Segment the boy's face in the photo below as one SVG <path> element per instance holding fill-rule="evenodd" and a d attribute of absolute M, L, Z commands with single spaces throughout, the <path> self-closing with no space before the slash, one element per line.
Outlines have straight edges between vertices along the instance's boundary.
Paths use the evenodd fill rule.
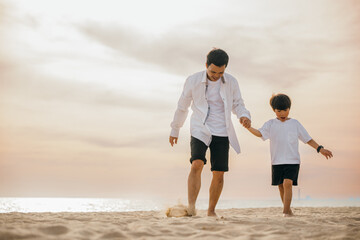
<path fill-rule="evenodd" d="M 285 122 L 288 118 L 289 113 L 290 109 L 288 108 L 284 110 L 275 109 L 274 112 L 275 112 L 277 117 L 281 122 Z"/>

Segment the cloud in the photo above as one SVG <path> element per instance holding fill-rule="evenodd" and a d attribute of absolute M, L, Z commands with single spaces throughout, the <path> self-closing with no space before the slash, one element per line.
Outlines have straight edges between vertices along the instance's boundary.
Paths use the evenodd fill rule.
<path fill-rule="evenodd" d="M 137 148 L 139 147 L 140 138 L 141 140 L 142 149 L 149 148 L 158 148 L 166 142 L 166 138 L 164 141 L 164 135 L 158 132 L 158 135 L 145 135 L 133 131 L 133 134 L 124 138 L 123 134 L 115 134 L 111 132 L 103 132 L 95 131 L 98 126 L 92 126 L 95 128 L 74 128 L 76 129 L 45 128 L 42 126 L 22 126 L 14 128 L 15 127 L 5 129 L 4 127 L 0 126 L 4 135 L 13 136 L 21 136 L 22 138 L 26 138 L 30 137 L 33 141 L 44 142 L 57 145 L 58 147 L 70 146 L 75 142 L 83 143 L 100 148 L 105 149 Z M 117 132 L 125 133 L 119 126 Z M 113 126 L 115 131 L 116 126 Z M 4 140 L 3 144 L 5 144 Z"/>
<path fill-rule="evenodd" d="M 112 88 L 100 83 L 90 83 L 66 80 L 40 74 L 28 69 L 30 65 L 24 62 L 11 62 L 0 58 L 1 77 L 0 82 L 0 102 L 2 138 L 22 139 L 26 136 L 31 136 L 32 141 L 44 141 L 50 144 L 60 142 L 66 145 L 75 142 L 83 143 L 102 148 L 129 148 L 138 146 L 141 138 L 143 148 L 159 147 L 167 136 L 168 129 L 164 130 L 164 125 L 169 126 L 168 120 L 164 115 L 173 111 L 174 105 L 159 98 L 150 98 L 135 94 L 120 88 Z M 15 132 L 8 128 L 17 128 Z"/>
<path fill-rule="evenodd" d="M 359 129 L 353 120 L 358 111 L 345 108 L 354 104 L 358 74 L 360 33 L 357 29 L 360 21 L 359 1 L 316 1 L 311 3 L 304 1 L 237 1 L 225 2 L 216 1 L 190 10 L 198 16 L 192 18 L 175 7 L 158 9 L 165 14 L 144 10 L 148 15 L 132 15 L 130 9 L 137 10 L 137 6 L 130 2 L 121 6 L 121 15 L 114 6 L 119 2 L 99 3 L 101 11 L 93 5 L 84 9 L 80 1 L 75 7 L 72 1 L 45 4 L 41 2 L 14 1 L 13 6 L 0 7 L 0 32 L 5 37 L 0 39 L 0 144 L 2 179 L 5 184 L 3 194 L 56 195 L 96 194 L 104 189 L 125 189 L 122 194 L 132 190 L 127 186 L 130 180 L 137 191 L 152 190 L 154 171 L 158 181 L 164 183 L 163 190 L 170 176 L 175 179 L 172 185 L 183 184 L 188 169 L 189 139 L 188 121 L 184 127 L 178 146 L 171 148 L 167 142 L 171 120 L 184 76 L 203 69 L 207 52 L 213 47 L 224 48 L 230 55 L 229 72 L 239 78 L 256 84 L 246 87 L 246 102 L 256 119 L 262 122 L 269 108 L 258 96 L 271 94 L 266 84 L 278 89 L 292 87 L 294 99 L 298 99 L 297 115 L 306 120 L 309 127 L 329 146 L 335 146 L 336 139 L 340 137 L 343 141 L 333 149 L 338 159 L 356 159 L 356 143 L 355 132 Z M 242 163 L 236 161 L 233 153 L 232 161 L 234 173 L 244 171 L 244 178 L 249 170 L 262 171 L 256 161 L 265 161 L 269 150 L 258 151 L 259 144 L 237 124 L 239 140 L 244 143 Z M 330 79 L 337 78 L 337 82 L 327 84 L 328 78 L 324 78 L 314 84 L 305 84 L 325 72 Z M 149 29 L 155 23 L 164 23 L 156 34 Z M 355 169 L 360 165 L 348 160 L 343 165 Z M 319 163 L 326 168 L 336 169 L 335 163 Z M 61 183 L 62 190 L 46 183 L 53 181 Z M 344 127 L 338 124 L 340 118 L 350 119 Z M 352 170 L 339 186 L 355 176 Z M 167 17 L 177 18 L 181 15 L 178 21 L 168 21 Z M 80 178 L 87 179 L 76 187 Z M 316 156 L 310 154 L 303 155 L 310 159 Z M 139 75 L 128 78 L 133 71 Z M 355 191 L 352 187 L 343 194 Z M 334 130 L 326 132 L 327 125 Z M 179 13 L 174 17 L 171 10 Z M 153 19 L 150 15 L 156 15 L 157 21 Z M 186 4 L 181 1 L 182 10 Z M 317 190 L 310 184 L 309 189 Z M 110 6 L 115 11 L 108 11 Z M 309 170 L 314 163 L 309 163 Z"/>
<path fill-rule="evenodd" d="M 138 110 L 145 111 L 151 111 L 155 108 L 169 109 L 173 107 L 172 105 L 164 101 L 153 99 L 142 98 L 141 96 L 131 95 L 124 90 L 111 88 L 100 84 L 92 83 L 78 82 L 67 80 L 57 79 L 53 77 L 45 76 L 21 69 L 20 65 L 2 63 L 0 58 L 1 79 L 0 82 L 1 87 L 0 91 L 3 97 L 8 96 L 17 96 L 20 98 L 30 98 L 40 100 L 46 102 L 61 102 L 71 104 L 78 104 L 93 105 L 101 107 L 112 107 Z"/>
<path fill-rule="evenodd" d="M 165 101 L 149 99 L 143 99 L 120 93 L 116 90 L 104 89 L 95 85 L 71 83 L 51 80 L 24 78 L 26 80 L 7 82 L 2 79 L 0 93 L 0 107 L 2 115 L 0 127 L 4 138 L 9 137 L 19 139 L 29 136 L 35 141 L 44 141 L 50 143 L 62 142 L 66 145 L 74 141 L 87 144 L 101 148 L 125 148 L 138 147 L 141 138 L 142 148 L 159 147 L 167 137 L 168 129 L 163 126 L 169 126 L 170 117 L 169 112 L 175 107 Z M 16 128 L 16 132 L 8 128 Z"/>
<path fill-rule="evenodd" d="M 339 9 L 341 17 L 337 16 L 338 12 L 329 11 L 317 16 L 313 13 L 309 16 L 297 16 L 279 21 L 275 21 L 259 26 L 249 26 L 238 21 L 229 21 L 226 25 L 221 22 L 215 23 L 210 19 L 204 19 L 190 25 L 177 26 L 172 30 L 155 37 L 151 35 L 136 31 L 120 24 L 113 24 L 94 22 L 90 22 L 78 26 L 79 31 L 89 38 L 116 51 L 119 55 L 124 55 L 174 74 L 187 75 L 199 68 L 203 68 L 207 52 L 213 47 L 219 47 L 225 49 L 230 55 L 230 67 L 235 75 L 270 84 L 277 84 L 281 86 L 295 86 L 300 82 L 313 80 L 316 75 L 323 72 L 343 70 L 350 58 L 355 52 L 359 53 L 360 35 L 355 27 L 360 15 L 346 5 Z M 237 19 L 233 16 L 228 17 L 232 19 Z"/>

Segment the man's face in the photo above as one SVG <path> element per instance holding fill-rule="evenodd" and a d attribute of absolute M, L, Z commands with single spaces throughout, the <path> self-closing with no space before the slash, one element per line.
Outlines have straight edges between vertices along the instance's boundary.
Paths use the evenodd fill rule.
<path fill-rule="evenodd" d="M 209 67 L 206 63 L 206 65 L 207 71 L 206 69 L 208 79 L 211 81 L 216 81 L 222 77 L 225 71 L 225 65 L 219 67 L 213 64 L 209 65 Z"/>

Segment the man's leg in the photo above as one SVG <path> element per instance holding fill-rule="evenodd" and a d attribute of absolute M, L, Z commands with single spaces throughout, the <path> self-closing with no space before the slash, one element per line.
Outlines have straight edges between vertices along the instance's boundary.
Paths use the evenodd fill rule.
<path fill-rule="evenodd" d="M 208 216 L 216 216 L 215 209 L 217 203 L 221 194 L 223 188 L 224 180 L 224 172 L 220 171 L 213 171 L 213 176 L 211 184 L 209 194 L 210 192 L 209 205 L 208 212 Z"/>
<path fill-rule="evenodd" d="M 200 190 L 201 184 L 201 174 L 204 164 L 205 163 L 201 160 L 192 160 L 191 170 L 188 177 L 188 214 L 191 215 L 196 215 L 195 208 L 196 201 Z"/>
<path fill-rule="evenodd" d="M 284 191 L 283 200 L 284 208 L 283 213 L 287 215 L 293 215 L 293 214 L 290 208 L 291 203 L 292 199 L 292 189 L 293 181 L 290 179 L 284 179 L 283 185 Z"/>
<path fill-rule="evenodd" d="M 283 205 L 284 203 L 284 189 L 283 184 L 279 184 L 281 185 L 278 185 L 280 195 Z"/>

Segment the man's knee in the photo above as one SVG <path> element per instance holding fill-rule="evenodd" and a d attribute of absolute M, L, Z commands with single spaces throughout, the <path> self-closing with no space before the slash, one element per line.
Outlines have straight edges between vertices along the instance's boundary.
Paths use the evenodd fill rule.
<path fill-rule="evenodd" d="M 225 172 L 223 171 L 213 171 L 212 170 L 213 176 L 218 177 L 223 177 Z"/>
<path fill-rule="evenodd" d="M 204 164 L 204 162 L 203 161 L 199 159 L 200 160 L 193 160 L 192 163 L 191 167 L 191 171 L 196 172 L 201 172 L 203 168 Z"/>
<path fill-rule="evenodd" d="M 224 178 L 224 172 L 220 171 L 215 171 L 211 172 L 213 173 L 213 179 L 219 182 L 223 182 Z"/>

